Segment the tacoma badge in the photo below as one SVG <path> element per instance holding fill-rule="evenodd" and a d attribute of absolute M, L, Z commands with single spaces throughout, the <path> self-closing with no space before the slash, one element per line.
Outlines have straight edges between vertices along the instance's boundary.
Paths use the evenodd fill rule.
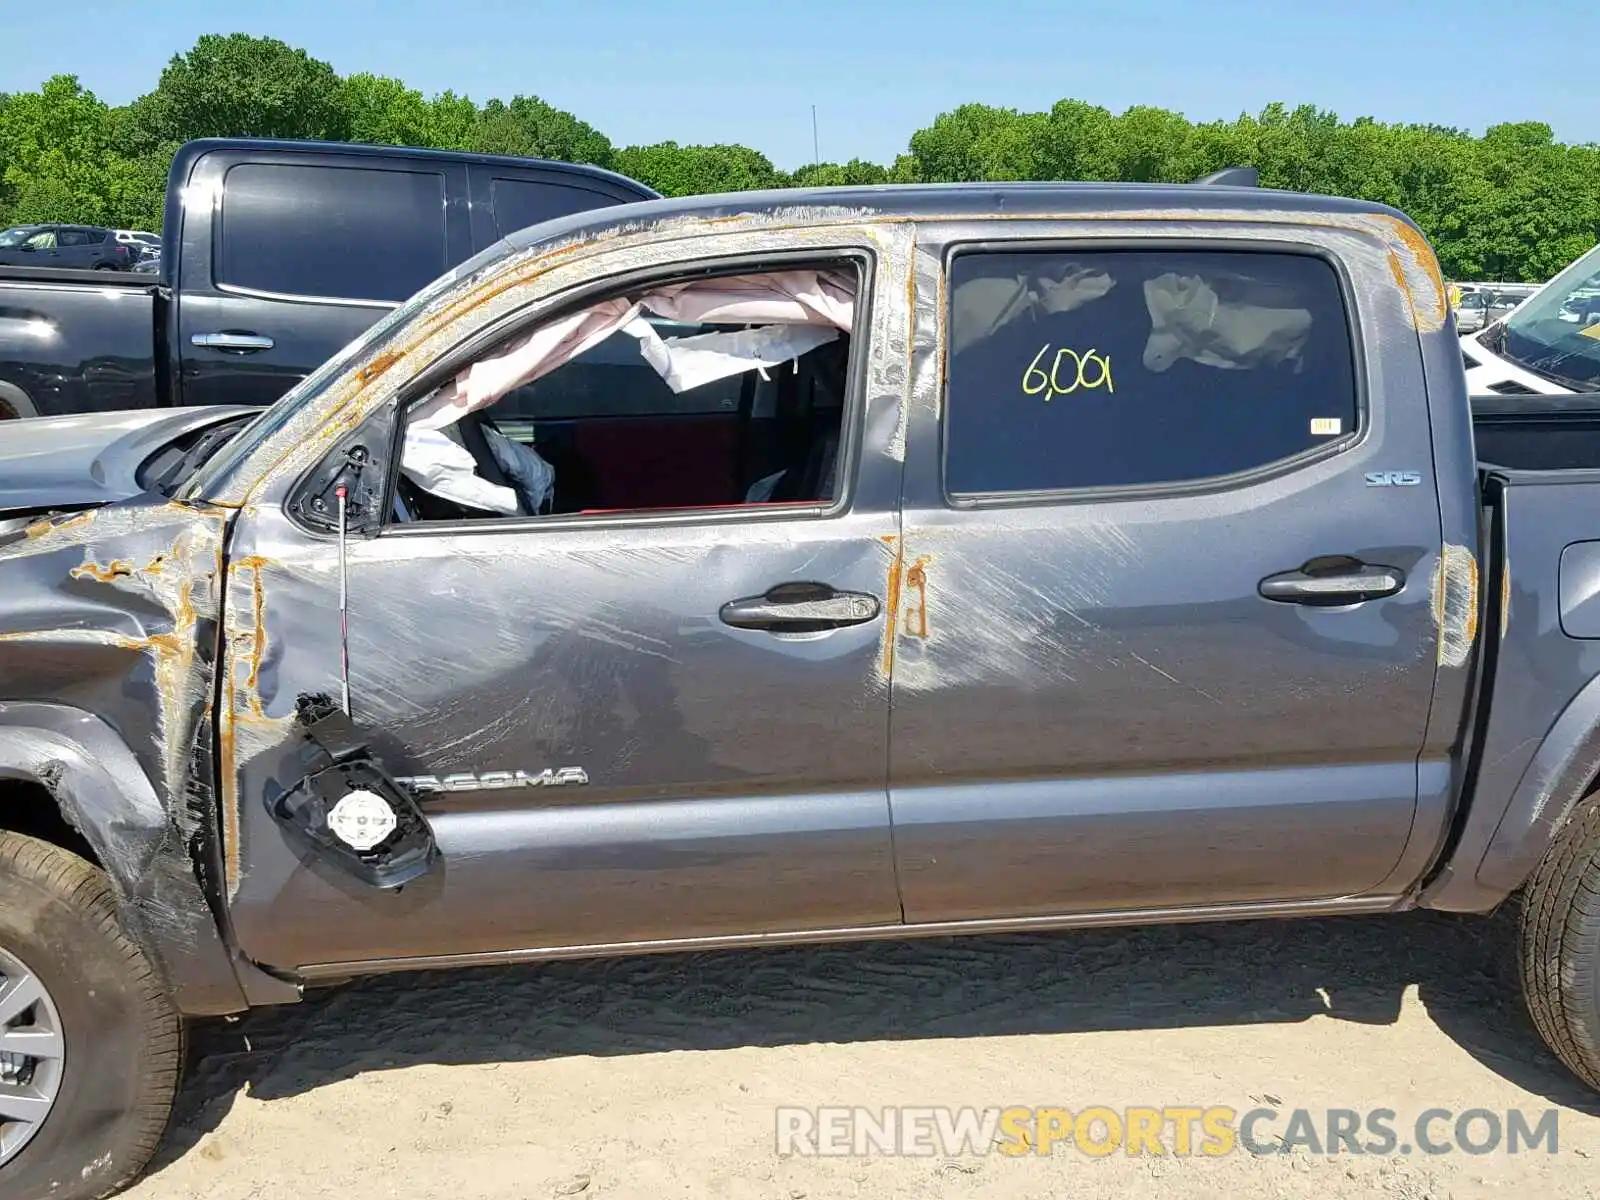
<path fill-rule="evenodd" d="M 547 768 L 537 773 L 525 771 L 458 772 L 445 775 L 426 775 L 398 778 L 397 782 L 417 793 L 454 793 L 527 787 L 534 788 L 589 784 L 586 770 L 577 766 L 556 769 Z"/>

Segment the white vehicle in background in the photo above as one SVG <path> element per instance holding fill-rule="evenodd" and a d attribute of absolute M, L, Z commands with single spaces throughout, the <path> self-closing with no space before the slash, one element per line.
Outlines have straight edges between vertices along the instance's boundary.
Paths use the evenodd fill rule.
<path fill-rule="evenodd" d="M 1463 291 L 1459 302 L 1455 307 L 1455 315 L 1458 332 L 1469 333 L 1481 330 L 1487 322 L 1486 314 L 1488 305 L 1488 295 L 1481 291 Z"/>
<path fill-rule="evenodd" d="M 1594 247 L 1507 314 L 1491 321 L 1482 331 L 1465 333 L 1460 340 L 1469 391 L 1474 394 L 1531 395 L 1600 391 L 1600 246 Z"/>
<path fill-rule="evenodd" d="M 1455 285 L 1462 290 L 1459 301 L 1455 306 L 1457 328 L 1460 333 L 1477 332 L 1493 322 L 1504 317 L 1539 290 L 1539 284 L 1476 284 L 1464 283 Z"/>
<path fill-rule="evenodd" d="M 133 267 L 135 271 L 150 272 L 159 271 L 163 243 L 161 235 L 145 231 L 120 229 L 115 231 L 116 240 L 133 248 L 138 256 Z"/>

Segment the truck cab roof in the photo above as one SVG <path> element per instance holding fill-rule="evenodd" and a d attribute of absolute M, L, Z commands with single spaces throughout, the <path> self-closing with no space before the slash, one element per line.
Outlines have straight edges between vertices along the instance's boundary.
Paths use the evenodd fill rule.
<path fill-rule="evenodd" d="M 1014 219 L 1050 217 L 1140 215 L 1169 217 L 1216 212 L 1278 214 L 1291 222 L 1296 214 L 1390 218 L 1413 224 L 1401 211 L 1379 203 L 1324 195 L 1225 185 L 1074 182 L 1012 182 L 1004 183 L 939 183 L 799 188 L 665 198 L 581 214 L 568 219 L 572 228 L 683 218 L 785 214 L 804 224 L 808 211 L 820 217 L 831 215 L 821 210 L 853 210 L 853 215 L 886 220 Z M 562 231 L 549 223 L 518 232 L 508 240 L 521 245 L 544 240 Z"/>
<path fill-rule="evenodd" d="M 606 182 L 633 191 L 643 199 L 659 197 L 659 193 L 636 180 L 598 166 L 532 157 L 488 154 L 414 147 L 360 143 L 335 143 L 297 139 L 237 138 L 199 138 L 185 143 L 174 156 L 170 178 L 187 179 L 194 164 L 208 155 L 219 151 L 276 152 L 302 152 L 322 157 L 334 152 L 343 157 L 400 158 L 426 162 L 522 168 L 540 167 Z"/>

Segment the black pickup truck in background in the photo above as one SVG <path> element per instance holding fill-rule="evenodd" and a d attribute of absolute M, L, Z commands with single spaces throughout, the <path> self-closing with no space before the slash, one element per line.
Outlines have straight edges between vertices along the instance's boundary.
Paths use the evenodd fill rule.
<path fill-rule="evenodd" d="M 244 139 L 201 139 L 182 146 L 170 169 L 164 223 L 165 255 L 159 280 L 140 274 L 0 266 L 0 418 L 182 405 L 268 404 L 417 289 L 514 231 L 554 217 L 657 196 L 641 183 L 597 168 L 550 161 L 382 146 Z"/>

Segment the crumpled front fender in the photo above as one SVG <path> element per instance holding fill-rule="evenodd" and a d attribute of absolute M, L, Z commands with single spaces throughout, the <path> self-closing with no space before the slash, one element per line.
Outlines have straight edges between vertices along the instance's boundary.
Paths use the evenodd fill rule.
<path fill-rule="evenodd" d="M 120 899 L 127 932 L 144 946 L 180 1010 L 196 1014 L 237 1011 L 250 1003 L 297 998 L 295 988 L 264 975 L 232 952 L 225 915 L 213 903 L 217 839 L 212 717 L 222 555 L 229 513 L 211 507 L 170 503 L 152 495 L 72 515 L 58 514 L 0 536 L 0 776 L 35 781 L 49 790 L 65 816 L 97 852 Z"/>
<path fill-rule="evenodd" d="M 83 711 L 51 703 L 0 703 L 0 777 L 38 782 L 52 793 L 66 819 L 95 850 L 113 885 L 125 931 L 144 948 L 178 1009 L 193 1016 L 238 1012 L 249 1006 L 230 952 L 202 887 L 197 864 L 131 751 L 103 721 Z"/>

